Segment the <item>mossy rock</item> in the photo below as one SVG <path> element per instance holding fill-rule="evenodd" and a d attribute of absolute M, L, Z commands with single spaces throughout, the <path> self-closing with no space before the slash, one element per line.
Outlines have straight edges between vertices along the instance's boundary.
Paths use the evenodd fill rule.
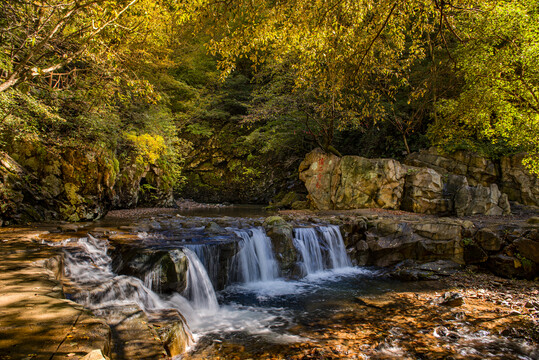
<path fill-rule="evenodd" d="M 270 216 L 265 219 L 263 227 L 267 227 L 280 226 L 285 226 L 289 224 L 281 217 L 279 216 Z"/>
<path fill-rule="evenodd" d="M 306 201 L 296 201 L 292 203 L 291 208 L 294 210 L 304 210 L 309 209 L 309 202 L 305 200 Z"/>

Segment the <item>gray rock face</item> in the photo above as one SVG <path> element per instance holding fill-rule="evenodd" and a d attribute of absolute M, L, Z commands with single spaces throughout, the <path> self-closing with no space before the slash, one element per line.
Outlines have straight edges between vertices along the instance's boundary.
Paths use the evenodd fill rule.
<path fill-rule="evenodd" d="M 449 175 L 447 181 L 445 190 L 447 195 L 452 200 L 453 213 L 459 216 L 465 216 L 481 214 L 488 215 L 506 215 L 510 214 L 510 206 L 507 195 L 500 192 L 496 184 L 491 184 L 487 187 L 481 185 L 473 186 L 469 186 L 466 177 L 455 175 Z"/>
<path fill-rule="evenodd" d="M 461 242 L 462 226 L 456 222 L 446 221 L 428 221 L 424 222 L 400 221 L 393 219 L 378 219 L 373 221 L 364 234 L 365 240 L 359 240 L 354 246 L 353 253 L 357 262 L 363 265 L 372 265 L 385 267 L 394 265 L 401 261 L 409 259 L 424 262 L 440 260 L 450 260 L 460 264 L 464 264 Z M 355 235 L 355 239 L 363 237 Z"/>
<path fill-rule="evenodd" d="M 441 154 L 434 148 L 410 154 L 406 159 L 405 163 L 412 166 L 432 168 L 441 174 L 452 174 L 465 176 L 471 186 L 475 186 L 479 185 L 488 186 L 492 183 L 495 183 L 498 177 L 495 164 L 490 160 L 473 153 L 464 151 L 457 151 L 452 154 Z"/>
<path fill-rule="evenodd" d="M 316 149 L 307 155 L 305 159 L 300 165 L 300 178 L 305 184 L 309 193 L 309 198 L 314 208 L 321 210 L 367 208 L 372 207 L 390 209 L 399 209 L 404 186 L 405 169 L 399 162 L 389 159 L 368 159 L 356 156 L 346 156 L 340 158 L 332 154 L 325 154 L 321 149 Z"/>
<path fill-rule="evenodd" d="M 319 149 L 308 154 L 300 166 L 300 179 L 304 181 L 309 193 L 309 198 L 313 207 L 320 210 L 336 210 L 368 208 L 400 209 L 418 213 L 429 214 L 466 216 L 479 214 L 490 215 L 505 215 L 510 213 L 510 207 L 507 196 L 501 193 L 496 184 L 481 185 L 494 175 L 491 164 L 484 159 L 476 159 L 471 155 L 462 159 L 467 165 L 452 163 L 448 159 L 435 161 L 436 155 L 430 153 L 422 154 L 432 163 L 437 163 L 436 168 L 443 172 L 425 167 L 405 166 L 394 160 L 388 159 L 368 159 L 356 156 L 345 156 L 340 158 L 332 154 L 326 154 Z M 467 177 L 450 173 L 440 165 L 467 175 L 472 171 L 482 168 L 484 173 L 474 176 L 471 186 Z M 430 162 L 415 159 L 412 163 L 423 165 Z"/>
<path fill-rule="evenodd" d="M 410 216 L 394 216 L 374 217 L 364 221 L 363 217 L 355 219 L 347 219 L 341 229 L 347 248 L 354 262 L 360 265 L 372 265 L 384 267 L 393 266 L 402 262 L 396 269 L 399 274 L 393 274 L 400 279 L 409 280 L 432 279 L 435 268 L 441 268 L 440 264 L 474 265 L 488 268 L 494 273 L 503 277 L 534 278 L 539 275 L 539 229 L 531 226 L 523 221 L 517 224 L 507 224 L 502 220 L 494 220 L 485 228 L 480 221 L 476 223 L 450 218 L 428 218 L 409 215 Z"/>
<path fill-rule="evenodd" d="M 530 205 L 539 206 L 539 177 L 533 175 L 528 172 L 522 163 L 525 154 L 520 154 L 510 157 L 503 157 L 501 160 L 501 183 L 502 191 L 508 194 L 510 200 L 517 201 L 526 205 Z"/>
<path fill-rule="evenodd" d="M 522 163 L 525 154 L 523 153 L 508 157 L 502 157 L 498 171 L 493 161 L 473 153 L 464 151 L 458 151 L 452 154 L 441 154 L 434 148 L 411 154 L 406 158 L 405 163 L 412 166 L 431 168 L 443 175 L 450 174 L 464 176 L 467 180 L 470 186 L 475 186 L 479 185 L 488 188 L 493 184 L 500 184 L 501 188 L 501 192 L 507 194 L 509 200 L 516 201 L 526 205 L 530 205 L 539 206 L 539 177 L 533 175 L 529 173 Z M 502 208 L 505 212 L 505 207 L 498 204 Z"/>
<path fill-rule="evenodd" d="M 299 167 L 299 178 L 304 182 L 309 194 L 308 198 L 314 208 L 321 210 L 326 210 L 333 209 L 334 205 L 332 201 L 332 196 L 335 185 L 334 172 L 340 163 L 341 159 L 335 155 L 325 153 L 320 149 L 315 149 L 307 155 Z"/>
<path fill-rule="evenodd" d="M 407 172 L 404 195 L 401 208 L 404 210 L 419 213 L 432 214 L 449 213 L 450 199 L 444 198 L 443 193 L 444 186 L 442 176 L 433 169 L 409 167 Z"/>
<path fill-rule="evenodd" d="M 368 159 L 356 156 L 346 156 L 341 159 L 340 166 L 336 167 L 334 189 L 332 200 L 335 209 L 375 208 L 394 209 L 399 209 L 402 197 L 406 172 L 404 167 L 397 161 L 390 159 Z"/>

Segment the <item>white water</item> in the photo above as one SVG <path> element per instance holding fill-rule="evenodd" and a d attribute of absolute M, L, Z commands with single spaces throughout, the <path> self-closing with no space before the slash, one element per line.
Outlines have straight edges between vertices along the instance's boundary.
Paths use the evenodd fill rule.
<path fill-rule="evenodd" d="M 215 289 L 218 284 L 218 279 L 220 271 L 224 271 L 220 267 L 220 258 L 221 256 L 219 247 L 215 244 L 190 244 L 183 247 L 193 251 L 197 256 L 200 261 L 204 266 L 209 277 Z"/>
<path fill-rule="evenodd" d="M 294 245 L 300 254 L 301 258 L 301 266 L 304 277 L 309 274 L 321 271 L 324 269 L 324 263 L 318 237 L 315 228 L 299 228 L 295 230 L 295 236 L 293 240 Z"/>
<path fill-rule="evenodd" d="M 66 275 L 80 287 L 81 291 L 75 295 L 75 300 L 91 309 L 97 309 L 112 306 L 122 306 L 135 304 L 145 311 L 150 311 L 164 309 L 177 309 L 188 318 L 193 318 L 195 313 L 192 306 L 186 299 L 179 295 L 163 298 L 146 286 L 142 280 L 134 277 L 114 274 L 111 269 L 111 259 L 107 254 L 108 242 L 99 240 L 88 234 L 88 238 L 81 238 L 74 241 L 77 247 L 68 247 L 69 251 L 65 252 Z M 154 277 L 153 270 L 149 277 Z"/>
<path fill-rule="evenodd" d="M 241 230 L 235 232 L 242 239 L 239 244 L 240 248 L 233 261 L 233 271 L 235 271 L 233 278 L 241 282 L 246 283 L 258 281 L 268 281 L 277 278 L 279 273 L 278 266 L 273 252 L 270 238 L 265 233 L 261 228 L 254 228 L 247 231 Z"/>
<path fill-rule="evenodd" d="M 149 289 L 155 290 L 160 293 L 161 283 L 162 270 L 161 266 L 155 266 L 152 270 L 146 273 L 144 279 L 144 285 Z"/>
<path fill-rule="evenodd" d="M 284 308 L 271 306 L 272 299 L 281 299 L 302 294 L 305 296 L 329 281 L 352 275 L 357 268 L 346 268 L 350 263 L 337 227 L 320 227 L 316 229 L 297 229 L 294 241 L 305 265 L 306 278 L 299 281 L 289 281 L 279 278 L 278 265 L 272 249 L 271 241 L 262 228 L 255 228 L 248 230 L 235 230 L 241 239 L 238 244 L 239 249 L 232 261 L 232 279 L 242 282 L 226 289 L 229 293 L 250 294 L 260 301 L 269 301 L 268 305 L 245 306 L 234 302 L 220 307 L 208 273 L 194 251 L 203 252 L 204 262 L 212 267 L 218 266 L 218 260 L 214 259 L 212 245 L 187 246 L 182 250 L 170 250 L 169 254 L 176 265 L 180 267 L 181 259 L 185 255 L 188 261 L 187 287 L 182 296 L 178 294 L 169 297 L 161 296 L 151 290 L 151 286 L 159 287 L 160 269 L 158 265 L 145 275 L 144 281 L 130 276 L 118 276 L 111 271 L 111 259 L 107 254 L 108 242 L 89 237 L 77 240 L 80 251 L 69 251 L 66 255 L 66 273 L 84 290 L 76 295 L 78 301 L 90 308 L 96 309 L 109 306 L 136 304 L 145 311 L 175 308 L 184 316 L 196 339 L 209 333 L 218 334 L 241 332 L 263 337 L 267 340 L 278 342 L 299 341 L 299 337 L 288 335 L 284 330 L 292 323 L 293 313 Z"/>
<path fill-rule="evenodd" d="M 189 263 L 187 277 L 187 287 L 183 293 L 190 301 L 195 310 L 203 311 L 206 313 L 215 313 L 219 308 L 217 298 L 214 289 L 207 273 L 203 265 L 194 252 L 184 247 L 183 252 L 187 256 Z"/>
<path fill-rule="evenodd" d="M 344 243 L 339 227 L 335 225 L 329 225 L 331 226 L 319 227 L 319 228 L 326 246 L 327 246 L 330 263 L 330 269 L 336 269 L 341 268 L 348 267 L 352 265 L 345 248 Z"/>
<path fill-rule="evenodd" d="M 342 236 L 338 226 L 329 225 L 331 226 L 322 226 L 315 228 L 298 228 L 294 230 L 295 236 L 293 242 L 301 257 L 301 266 L 304 277 L 324 270 L 344 268 L 352 266 L 351 262 L 346 252 Z"/>

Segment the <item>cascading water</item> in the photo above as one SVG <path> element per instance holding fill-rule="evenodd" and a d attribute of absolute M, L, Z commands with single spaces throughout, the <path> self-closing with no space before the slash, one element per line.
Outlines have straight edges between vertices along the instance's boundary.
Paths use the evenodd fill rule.
<path fill-rule="evenodd" d="M 130 276 L 118 276 L 112 270 L 112 260 L 107 254 L 108 242 L 90 237 L 78 240 L 78 247 L 67 245 L 66 272 L 82 290 L 74 296 L 77 300 L 98 313 L 112 313 L 123 310 L 118 307 L 132 308 L 132 303 L 147 312 L 148 317 L 167 313 L 168 309 L 176 309 L 184 317 L 195 339 L 221 339 L 230 336 L 235 339 L 252 339 L 247 341 L 267 341 L 277 343 L 296 342 L 300 337 L 288 333 L 287 329 L 294 324 L 295 307 L 301 308 L 306 299 L 325 299 L 332 291 L 326 290 L 323 283 L 350 273 L 347 268 L 339 273 L 325 270 L 350 266 L 338 226 L 324 226 L 295 230 L 294 244 L 297 248 L 305 275 L 317 273 L 304 279 L 294 280 L 279 278 L 279 270 L 271 240 L 261 227 L 243 230 L 230 228 L 238 237 L 214 238 L 206 234 L 201 240 L 187 236 L 170 240 L 164 239 L 145 242 L 145 237 L 133 248 L 141 250 L 140 261 L 124 260 L 142 270 L 136 273 L 141 279 Z M 211 280 L 220 282 L 222 286 L 231 284 L 219 294 L 223 304 L 219 307 Z M 182 294 L 164 295 L 176 284 L 183 284 L 186 280 L 186 288 Z M 161 288 L 164 294 L 160 295 L 152 291 Z M 119 257 L 113 257 L 115 265 Z M 171 268 L 172 262 L 177 268 Z M 178 277 L 173 277 L 174 270 Z"/>
<path fill-rule="evenodd" d="M 187 286 L 183 294 L 189 299 L 192 305 L 195 310 L 204 311 L 208 313 L 213 313 L 217 311 L 219 307 L 216 295 L 213 286 L 203 265 L 194 252 L 184 247 L 183 251 L 187 257 L 189 262 L 187 277 Z"/>
<path fill-rule="evenodd" d="M 293 242 L 301 257 L 301 268 L 305 276 L 317 272 L 329 269 L 337 269 L 351 266 L 351 262 L 346 252 L 346 249 L 338 226 L 331 225 L 329 226 L 322 226 L 315 228 L 298 228 L 294 229 L 295 235 Z"/>
<path fill-rule="evenodd" d="M 94 309 L 103 308 L 109 306 L 121 306 L 131 304 L 135 304 L 145 311 L 175 308 L 188 317 L 193 316 L 194 310 L 186 299 L 178 295 L 174 295 L 167 299 L 162 298 L 145 285 L 143 281 L 135 277 L 113 274 L 111 267 L 111 259 L 107 254 L 108 242 L 99 240 L 89 235 L 85 238 L 81 238 L 76 241 L 78 247 L 68 247 L 65 253 L 66 275 L 82 290 L 74 295 L 74 299 L 89 308 Z M 154 276 L 151 272 L 149 277 Z"/>
<path fill-rule="evenodd" d="M 192 244 L 190 245 L 186 245 L 183 247 L 193 251 L 204 266 L 208 275 L 208 276 L 212 283 L 214 288 L 217 288 L 218 284 L 218 279 L 220 271 L 220 258 L 221 256 L 219 247 L 215 244 Z"/>
<path fill-rule="evenodd" d="M 241 230 L 235 232 L 242 239 L 239 244 L 240 248 L 233 261 L 235 274 L 231 277 L 237 281 L 247 283 L 259 281 L 268 281 L 273 280 L 278 277 L 279 273 L 278 266 L 273 252 L 270 238 L 265 233 L 262 228 L 254 228 L 247 231 Z"/>
<path fill-rule="evenodd" d="M 295 236 L 293 241 L 294 245 L 299 252 L 301 257 L 301 265 L 304 276 L 305 275 L 324 270 L 324 262 L 317 233 L 314 228 L 299 228 L 295 230 Z"/>
<path fill-rule="evenodd" d="M 352 265 L 350 260 L 346 252 L 343 239 L 339 227 L 335 225 L 332 225 L 324 227 L 318 227 L 321 233 L 328 251 L 329 258 L 330 262 L 330 268 L 335 269 L 339 268 L 348 267 Z"/>

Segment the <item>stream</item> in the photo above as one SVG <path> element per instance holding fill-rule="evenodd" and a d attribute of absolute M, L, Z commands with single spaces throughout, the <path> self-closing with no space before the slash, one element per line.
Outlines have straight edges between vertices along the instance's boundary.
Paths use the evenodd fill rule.
<path fill-rule="evenodd" d="M 271 241 L 260 224 L 263 220 L 256 211 L 241 209 L 231 213 L 219 210 L 150 220 L 154 225 L 152 231 L 138 231 L 137 240 L 128 242 L 102 239 L 90 234 L 51 245 L 64 247 L 66 275 L 75 290 L 67 296 L 105 318 L 112 313 L 138 308 L 151 317 L 174 310 L 185 326 L 186 352 L 173 357 L 180 359 L 231 358 L 295 358 L 300 359 L 351 358 L 449 358 L 411 355 L 398 344 L 406 338 L 405 332 L 399 335 L 399 326 L 389 327 L 389 335 L 377 346 L 358 352 L 347 347 L 358 339 L 349 338 L 340 345 L 334 345 L 330 356 L 317 349 L 322 337 L 334 330 L 357 333 L 356 317 L 361 311 L 379 311 L 381 304 L 357 309 L 364 299 L 381 297 L 400 291 L 423 291 L 433 285 L 426 283 L 405 283 L 389 279 L 379 269 L 354 266 L 348 255 L 338 226 L 327 224 L 303 224 L 293 230 L 293 244 L 297 252 L 296 272 L 291 278 L 281 277 L 278 260 L 279 254 L 274 253 Z M 456 339 L 447 334 L 459 332 L 447 330 L 429 330 L 429 336 L 453 347 L 454 358 L 486 358 L 533 359 L 538 352 L 524 343 L 517 345 L 486 332 L 477 334 L 476 329 L 462 321 L 455 325 L 461 332 Z M 503 344 L 494 349 L 484 344 Z M 210 229 L 208 224 L 221 223 Z M 473 336 L 477 343 L 469 345 Z M 364 318 L 374 315 L 370 312 Z"/>

